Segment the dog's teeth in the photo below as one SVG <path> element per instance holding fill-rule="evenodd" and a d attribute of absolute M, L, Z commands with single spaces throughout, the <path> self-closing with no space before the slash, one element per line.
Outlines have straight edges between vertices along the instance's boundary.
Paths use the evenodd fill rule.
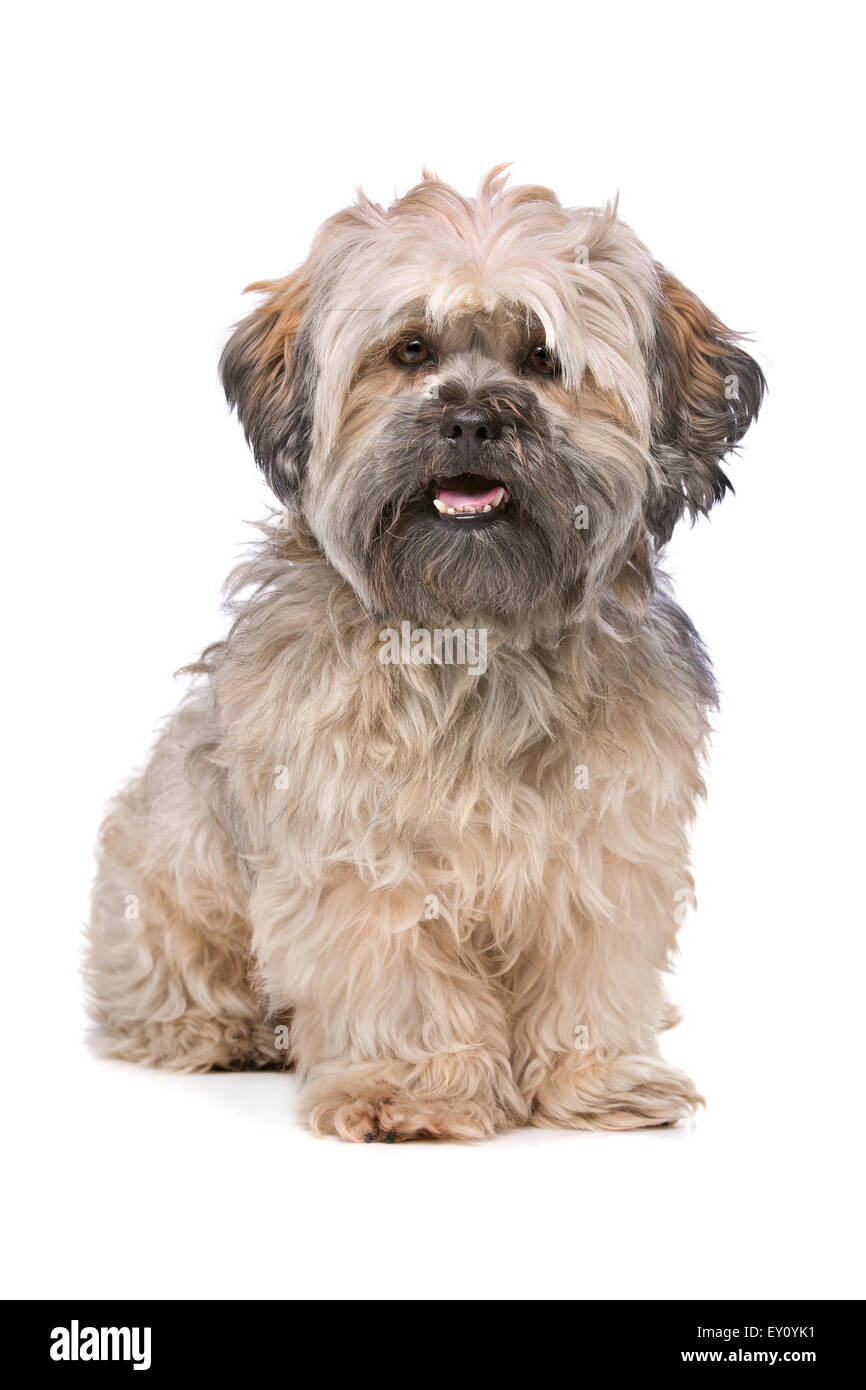
<path fill-rule="evenodd" d="M 507 493 L 505 487 L 499 487 L 495 492 L 491 501 L 484 503 L 465 502 L 455 506 L 447 505 L 441 498 L 435 497 L 433 501 L 437 512 L 462 519 L 466 519 L 479 516 L 483 514 L 488 514 L 500 506 L 507 497 Z"/>

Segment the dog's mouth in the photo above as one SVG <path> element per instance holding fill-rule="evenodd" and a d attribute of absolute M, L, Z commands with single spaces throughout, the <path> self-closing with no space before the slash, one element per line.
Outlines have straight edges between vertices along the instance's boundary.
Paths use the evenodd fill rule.
<path fill-rule="evenodd" d="M 474 473 L 466 473 L 433 482 L 432 504 L 438 514 L 448 523 L 463 524 L 474 521 L 491 521 L 502 515 L 510 502 L 510 495 L 505 485 Z"/>

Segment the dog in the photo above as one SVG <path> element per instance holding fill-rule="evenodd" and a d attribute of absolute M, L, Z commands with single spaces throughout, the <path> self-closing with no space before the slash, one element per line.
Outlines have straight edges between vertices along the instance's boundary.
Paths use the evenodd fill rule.
<path fill-rule="evenodd" d="M 249 559 L 228 580 L 231 632 L 193 664 L 190 692 L 163 730 L 146 770 L 113 802 L 104 825 L 85 973 L 97 1047 L 106 1055 L 182 1071 L 294 1065 L 302 1076 L 301 1111 L 315 1134 L 362 1142 L 423 1138 L 477 1140 L 517 1125 L 613 1130 L 674 1124 L 703 1102 L 690 1079 L 661 1058 L 658 1035 L 678 1020 L 662 989 L 684 905 L 692 898 L 688 843 L 716 691 L 707 654 L 660 567 L 660 553 L 681 516 L 706 513 L 731 486 L 721 464 L 759 412 L 765 376 L 734 334 L 646 250 L 615 209 L 566 209 L 546 187 L 512 186 L 500 165 L 468 199 L 431 174 L 386 209 L 363 196 L 320 228 L 306 262 L 285 278 L 249 286 L 261 299 L 230 337 L 220 362 L 222 384 L 277 502 Z"/>

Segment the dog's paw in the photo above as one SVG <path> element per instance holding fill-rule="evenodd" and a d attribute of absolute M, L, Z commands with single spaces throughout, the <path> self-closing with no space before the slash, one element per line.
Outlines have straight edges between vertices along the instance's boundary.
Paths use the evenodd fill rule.
<path fill-rule="evenodd" d="M 317 1076 L 309 1083 L 301 1099 L 301 1107 L 314 1134 L 320 1136 L 335 1135 L 347 1142 L 398 1142 L 416 1139 L 476 1141 L 491 1138 L 496 1132 L 512 1125 L 516 1119 L 493 1099 L 483 1094 L 450 1096 L 441 1092 L 431 1093 L 402 1084 L 396 1077 L 370 1075 L 367 1067 Z"/>
<path fill-rule="evenodd" d="M 572 1058 L 562 1061 L 538 1087 L 531 1104 L 531 1123 L 541 1127 L 614 1130 L 670 1125 L 690 1116 L 704 1100 L 684 1074 L 655 1058 L 634 1055 L 620 1057 L 607 1061 L 579 1062 Z"/>
<path fill-rule="evenodd" d="M 385 1093 L 320 1103 L 309 1112 L 309 1122 L 313 1133 L 320 1137 L 333 1134 L 348 1142 L 382 1142 L 389 1143 L 414 1139 L 477 1140 L 491 1138 L 496 1128 L 492 1115 L 486 1108 L 474 1103 L 451 1103 L 440 1100 L 425 1100 L 420 1097 Z"/>

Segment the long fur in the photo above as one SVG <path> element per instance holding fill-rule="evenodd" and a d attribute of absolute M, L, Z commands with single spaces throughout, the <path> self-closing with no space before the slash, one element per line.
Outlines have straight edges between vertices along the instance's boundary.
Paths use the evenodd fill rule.
<path fill-rule="evenodd" d="M 702 304 L 657 265 L 613 210 L 565 210 L 547 189 L 510 187 L 495 169 L 471 201 L 430 176 L 387 210 L 361 199 L 320 230 L 306 265 L 284 280 L 255 286 L 265 298 L 229 341 L 221 366 L 228 396 L 284 509 L 265 525 L 253 558 L 232 577 L 233 629 L 196 664 L 193 688 L 163 733 L 146 772 L 115 800 L 104 827 L 87 974 L 99 1045 L 107 1054 L 181 1070 L 295 1064 L 305 1078 L 302 1105 L 314 1131 L 349 1138 L 482 1137 L 518 1123 L 610 1129 L 674 1122 L 701 1100 L 690 1081 L 661 1060 L 657 1034 L 675 1020 L 662 989 L 683 907 L 692 897 L 687 834 L 702 787 L 700 767 L 716 692 L 702 643 L 672 597 L 656 552 L 683 511 L 705 511 L 729 486 L 719 464 L 758 411 L 764 384 L 760 370 Z M 451 402 L 490 403 L 504 423 L 479 467 L 507 484 L 514 502 L 495 526 L 458 534 L 429 509 L 429 486 L 450 469 L 439 422 Z M 382 624 L 399 621 L 486 631 L 486 671 L 450 664 L 383 664 Z M 436 358 L 417 374 L 394 365 L 392 344 L 410 328 L 436 344 Z M 550 381 L 527 376 L 522 353 L 540 335 L 560 366 Z"/>

